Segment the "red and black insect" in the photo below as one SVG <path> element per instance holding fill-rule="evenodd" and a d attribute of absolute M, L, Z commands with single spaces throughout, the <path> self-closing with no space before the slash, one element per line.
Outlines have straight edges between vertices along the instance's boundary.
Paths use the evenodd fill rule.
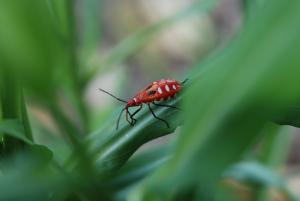
<path fill-rule="evenodd" d="M 186 79 L 182 82 L 174 80 L 166 79 L 160 79 L 162 80 L 155 81 L 151 83 L 144 89 L 140 91 L 131 99 L 127 101 L 123 100 L 104 90 L 99 88 L 102 92 L 106 93 L 120 101 L 126 103 L 125 107 L 122 110 L 118 118 L 117 122 L 116 129 L 118 129 L 121 116 L 124 111 L 126 111 L 126 120 L 129 124 L 133 126 L 137 120 L 133 117 L 143 108 L 143 104 L 147 104 L 150 111 L 155 118 L 159 120 L 164 122 L 169 129 L 169 125 L 167 121 L 161 118 L 157 117 L 150 105 L 152 103 L 153 105 L 178 109 L 177 107 L 169 105 L 159 104 L 154 101 L 165 101 L 175 96 L 181 89 L 183 85 L 188 79 Z M 140 107 L 131 114 L 128 108 L 131 107 Z M 130 117 L 130 121 L 129 118 L 127 118 Z"/>

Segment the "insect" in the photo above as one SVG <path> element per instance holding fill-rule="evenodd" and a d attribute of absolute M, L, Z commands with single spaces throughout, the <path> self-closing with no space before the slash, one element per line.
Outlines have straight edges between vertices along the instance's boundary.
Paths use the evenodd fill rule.
<path fill-rule="evenodd" d="M 154 112 L 150 104 L 162 107 L 167 107 L 176 109 L 180 109 L 176 107 L 170 105 L 160 104 L 156 102 L 161 101 L 165 101 L 175 96 L 181 89 L 183 85 L 189 79 L 186 79 L 182 82 L 174 80 L 166 79 L 160 79 L 162 80 L 155 81 L 151 83 L 144 89 L 140 91 L 131 99 L 127 101 L 117 97 L 110 93 L 100 88 L 99 90 L 126 104 L 120 113 L 117 121 L 116 128 L 117 130 L 119 126 L 119 122 L 123 112 L 126 111 L 126 120 L 129 124 L 133 126 L 138 120 L 133 117 L 143 108 L 143 104 L 147 104 L 150 111 L 155 118 L 165 123 L 169 129 L 169 125 L 167 121 L 163 119 L 158 117 Z M 140 107 L 132 113 L 129 110 L 130 107 Z"/>

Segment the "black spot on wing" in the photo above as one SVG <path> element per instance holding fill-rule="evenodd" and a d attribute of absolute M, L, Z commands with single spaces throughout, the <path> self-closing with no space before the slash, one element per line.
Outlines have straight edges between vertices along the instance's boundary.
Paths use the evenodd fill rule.
<path fill-rule="evenodd" d="M 155 94 L 157 92 L 153 90 L 149 90 L 151 91 L 147 91 L 147 94 L 150 96 Z"/>

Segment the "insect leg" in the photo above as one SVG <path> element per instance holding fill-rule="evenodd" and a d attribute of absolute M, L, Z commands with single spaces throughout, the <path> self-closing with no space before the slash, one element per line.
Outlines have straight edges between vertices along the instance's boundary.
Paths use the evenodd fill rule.
<path fill-rule="evenodd" d="M 122 109 L 117 120 L 117 119 L 116 130 L 118 130 L 120 119 L 121 118 L 122 114 L 124 112 L 124 110 L 126 110 L 126 114 L 127 114 L 127 111 L 128 109 L 125 108 Z M 126 116 L 127 116 L 127 115 Z"/>
<path fill-rule="evenodd" d="M 127 120 L 132 126 L 135 124 L 137 120 L 134 118 L 133 117 L 133 116 L 128 109 L 128 113 L 131 121 L 129 122 L 129 120 Z M 127 116 L 127 118 L 128 118 L 128 117 Z"/>
<path fill-rule="evenodd" d="M 139 109 L 132 114 L 129 112 L 128 108 L 123 108 L 119 115 L 118 119 L 117 120 L 116 130 L 118 130 L 119 126 L 120 119 L 122 115 L 122 114 L 124 111 L 125 109 L 126 115 L 126 120 L 132 127 L 135 123 L 136 121 L 137 120 L 132 117 L 142 108 L 140 107 Z M 129 119 L 130 116 L 130 121 Z"/>
<path fill-rule="evenodd" d="M 131 114 L 127 108 L 126 110 L 126 120 L 132 127 L 134 125 L 134 121 L 131 117 Z M 128 116 L 128 114 L 131 120 L 130 122 Z"/>
<path fill-rule="evenodd" d="M 167 107 L 176 109 L 180 110 L 181 109 L 175 106 L 168 105 L 160 104 L 153 102 L 152 102 L 154 105 L 162 107 Z"/>
<path fill-rule="evenodd" d="M 130 114 L 129 112 L 130 117 L 132 120 L 133 124 L 135 124 L 137 120 L 133 117 L 142 109 L 143 105 L 141 104 L 137 110 L 132 113 L 134 114 Z"/>
<path fill-rule="evenodd" d="M 188 81 L 187 77 L 185 80 L 181 82 L 181 85 L 183 85 Z"/>
<path fill-rule="evenodd" d="M 167 121 L 156 116 L 156 115 L 152 109 L 150 105 L 150 103 L 147 104 L 150 111 L 155 118 L 159 120 L 164 122 L 167 126 L 169 129 L 169 125 Z"/>

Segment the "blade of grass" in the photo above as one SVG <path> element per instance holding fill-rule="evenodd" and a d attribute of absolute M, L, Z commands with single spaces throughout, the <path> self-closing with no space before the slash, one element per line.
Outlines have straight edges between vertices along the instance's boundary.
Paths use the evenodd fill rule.
<path fill-rule="evenodd" d="M 280 191 L 286 196 L 288 200 L 295 201 L 299 201 L 300 199 L 289 190 L 289 188 L 284 179 L 277 174 L 271 169 L 270 168 L 259 163 L 254 161 L 246 162 L 241 162 L 231 167 L 223 173 L 224 178 L 230 178 L 246 184 L 257 186 L 257 185 L 268 188 L 273 187 L 274 189 L 274 187 Z M 257 199 L 253 199 L 256 200 L 261 199 L 259 198 Z M 265 198 L 264 196 L 261 198 Z"/>
<path fill-rule="evenodd" d="M 0 132 L 12 137 L 23 141 L 27 143 L 28 144 L 33 144 L 32 139 L 28 138 L 25 134 L 25 131 L 23 125 L 20 120 L 16 119 L 8 119 L 0 121 Z"/>
<path fill-rule="evenodd" d="M 18 119 L 19 117 L 19 113 L 20 107 L 19 103 L 20 99 L 20 90 L 16 82 L 15 83 L 15 78 L 10 72 L 3 69 L 1 77 L 2 78 L 0 86 L 1 86 L 0 92 L 2 112 L 2 117 L 4 120 L 9 119 Z M 16 138 L 12 138 L 8 133 L 3 133 L 3 142 L 2 146 L 3 146 L 1 151 L 3 154 L 7 154 L 21 149 L 23 148 L 23 142 Z M 24 138 L 26 138 L 24 132 L 13 132 L 16 133 L 21 134 L 21 138 L 24 134 Z M 1 126 L 5 129 L 8 129 L 9 125 L 5 124 Z M 21 131 L 18 129 L 12 128 L 12 130 L 17 130 Z"/>
<path fill-rule="evenodd" d="M 77 128 L 81 131 L 82 135 L 88 132 L 88 124 L 89 126 L 88 120 L 87 109 L 83 99 L 84 95 L 84 92 L 82 87 L 81 86 L 80 81 L 80 77 L 79 73 L 80 65 L 78 57 L 78 37 L 76 29 L 75 3 L 74 1 L 70 0 L 68 0 L 67 7 L 66 5 L 67 20 L 68 36 L 67 34 L 68 40 L 68 50 L 70 58 L 70 61 L 68 66 L 69 68 L 70 83 L 69 83 L 71 91 L 71 98 L 78 113 L 78 116 L 80 120 L 80 126 Z"/>
<path fill-rule="evenodd" d="M 131 187 L 145 177 L 152 173 L 155 169 L 159 167 L 168 160 L 171 156 L 169 152 L 169 146 L 163 145 L 150 150 L 144 153 L 139 154 L 128 161 L 123 167 L 116 171 L 112 172 L 112 176 L 110 176 L 110 180 L 109 185 L 111 185 L 113 189 L 118 191 L 122 191 Z"/>
<path fill-rule="evenodd" d="M 101 36 L 100 27 L 101 22 L 99 22 L 101 10 L 102 2 L 101 0 L 85 0 L 87 1 L 83 1 L 81 5 L 83 9 L 82 8 L 83 15 L 82 20 L 83 24 L 82 31 L 82 36 L 80 42 L 80 59 L 83 64 L 82 66 L 86 67 L 87 61 L 96 50 L 99 45 L 99 42 L 101 42 Z"/>
<path fill-rule="evenodd" d="M 26 138 L 32 141 L 33 141 L 33 138 L 31 126 L 29 120 L 26 104 L 24 94 L 22 90 L 21 95 L 20 103 L 21 107 L 20 105 L 22 123 L 24 127 L 24 130 Z"/>
<path fill-rule="evenodd" d="M 84 145 L 81 141 L 80 139 L 81 137 L 79 132 L 73 125 L 65 115 L 58 109 L 57 105 L 50 105 L 51 110 L 52 114 L 55 118 L 56 122 L 58 125 L 63 134 L 65 134 L 68 140 L 70 140 L 74 154 L 66 163 L 66 168 L 71 171 L 74 169 L 79 169 L 80 172 L 84 175 L 84 174 L 89 175 L 93 175 L 95 171 L 94 170 L 92 165 L 91 158 L 87 153 L 86 147 Z"/>
<path fill-rule="evenodd" d="M 291 144 L 295 131 L 295 129 L 291 127 L 285 126 L 287 127 L 279 127 L 281 126 L 271 124 L 271 125 L 266 126 L 268 127 L 263 130 L 267 134 L 261 146 L 261 153 L 259 156 L 260 161 L 261 159 L 262 164 L 274 171 L 278 170 L 285 161 L 286 161 L 287 153 Z M 266 186 L 259 186 L 256 190 L 255 194 L 256 200 L 261 201 L 266 201 L 270 199 L 269 196 L 267 189 L 268 190 Z M 287 188 L 284 188 L 283 191 L 284 193 Z"/>

